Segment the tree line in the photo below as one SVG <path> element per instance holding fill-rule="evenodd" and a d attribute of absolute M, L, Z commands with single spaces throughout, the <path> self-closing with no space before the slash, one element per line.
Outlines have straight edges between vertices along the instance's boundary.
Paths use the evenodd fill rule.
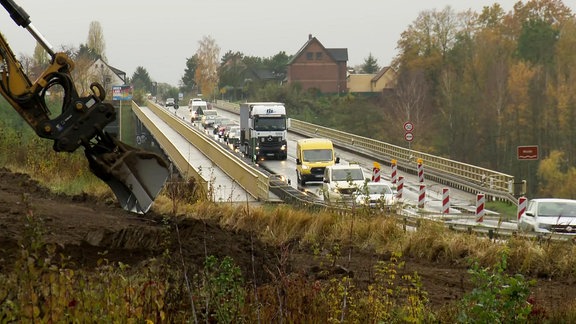
<path fill-rule="evenodd" d="M 135 98 L 141 98 L 149 92 L 160 97 L 176 97 L 182 92 L 189 96 L 203 94 L 206 98 L 236 100 L 276 100 L 286 102 L 295 117 L 382 140 L 393 144 L 408 145 L 404 140 L 402 125 L 409 120 L 414 126 L 414 141 L 409 144 L 413 149 L 515 175 L 517 180 L 527 179 L 529 195 L 553 195 L 576 198 L 572 183 L 575 176 L 576 106 L 575 88 L 576 70 L 576 20 L 570 8 L 558 0 L 532 0 L 516 3 L 511 11 L 505 12 L 497 2 L 478 11 L 455 12 L 450 6 L 440 10 L 424 10 L 404 31 L 397 42 L 398 53 L 391 65 L 398 75 L 395 89 L 368 98 L 357 94 L 336 95 L 322 94 L 315 90 L 304 91 L 296 84 L 282 85 L 291 56 L 282 51 L 269 58 L 247 56 L 242 53 L 229 51 L 220 58 L 220 49 L 213 38 L 206 36 L 200 40 L 197 52 L 187 59 L 180 84 L 176 86 L 155 83 L 144 67 L 139 66 L 128 81 L 136 89 Z M 91 23 L 88 40 L 77 49 L 66 49 L 77 62 L 76 79 L 83 80 L 82 68 L 96 57 L 104 57 L 104 40 L 99 23 Z M 517 147 L 526 145 L 539 147 L 539 159 L 535 161 L 518 160 Z M 35 52 L 33 58 L 22 58 L 24 68 L 40 70 L 48 62 L 41 52 Z M 370 52 L 360 69 L 372 74 L 380 68 Z M 266 82 L 249 76 L 264 70 L 270 73 Z"/>
<path fill-rule="evenodd" d="M 399 75 L 390 114 L 398 120 L 411 120 L 418 131 L 417 147 L 427 148 L 447 157 L 511 174 L 517 178 L 528 180 L 531 195 L 560 195 L 576 199 L 573 181 L 575 173 L 576 105 L 576 20 L 570 8 L 557 0 L 533 0 L 516 3 L 510 12 L 505 12 L 498 3 L 485 8 L 479 13 L 470 11 L 454 12 L 449 6 L 442 10 L 423 11 L 402 34 L 398 44 L 399 53 L 394 62 Z M 537 145 L 539 150 L 539 161 L 519 161 L 516 148 L 526 145 Z M 547 162 L 552 168 L 543 167 Z"/>

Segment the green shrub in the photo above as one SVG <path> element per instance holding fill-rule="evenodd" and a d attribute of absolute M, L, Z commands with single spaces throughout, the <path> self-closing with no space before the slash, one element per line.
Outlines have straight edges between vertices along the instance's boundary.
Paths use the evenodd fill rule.
<path fill-rule="evenodd" d="M 530 286 L 534 283 L 525 279 L 521 274 L 509 275 L 505 272 L 507 267 L 507 252 L 501 253 L 501 261 L 496 264 L 493 269 L 480 267 L 477 261 L 473 262 L 471 269 L 469 270 L 475 287 L 473 291 L 464 296 L 459 305 L 459 312 L 458 321 L 465 323 L 526 323 L 532 307 L 528 300 L 530 293 Z"/>

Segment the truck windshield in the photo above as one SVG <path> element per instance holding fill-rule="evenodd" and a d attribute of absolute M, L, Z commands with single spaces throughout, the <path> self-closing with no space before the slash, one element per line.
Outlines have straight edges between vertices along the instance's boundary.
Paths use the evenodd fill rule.
<path fill-rule="evenodd" d="M 254 120 L 254 129 L 257 131 L 281 131 L 286 130 L 286 121 L 285 117 L 264 117 L 266 118 L 261 117 Z"/>
<path fill-rule="evenodd" d="M 331 161 L 332 161 L 333 156 L 332 154 L 332 150 L 328 149 L 315 149 L 313 150 L 304 150 L 303 153 L 303 161 L 310 162 Z"/>

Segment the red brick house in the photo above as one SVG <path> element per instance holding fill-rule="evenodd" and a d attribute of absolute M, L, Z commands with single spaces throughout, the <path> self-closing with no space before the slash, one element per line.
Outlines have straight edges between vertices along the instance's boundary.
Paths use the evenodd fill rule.
<path fill-rule="evenodd" d="M 304 45 L 292 58 L 288 63 L 287 72 L 287 80 L 288 84 L 295 83 L 300 83 L 303 90 L 313 89 L 317 89 L 323 93 L 347 93 L 347 69 L 348 53 L 346 48 L 326 48 L 313 36 L 310 34 L 308 40 Z"/>

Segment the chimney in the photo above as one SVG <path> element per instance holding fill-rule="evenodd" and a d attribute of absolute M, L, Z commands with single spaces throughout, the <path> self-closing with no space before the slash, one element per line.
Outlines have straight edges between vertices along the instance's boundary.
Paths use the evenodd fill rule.
<path fill-rule="evenodd" d="M 312 38 L 312 34 L 309 34 L 308 37 L 309 40 L 313 39 Z"/>

